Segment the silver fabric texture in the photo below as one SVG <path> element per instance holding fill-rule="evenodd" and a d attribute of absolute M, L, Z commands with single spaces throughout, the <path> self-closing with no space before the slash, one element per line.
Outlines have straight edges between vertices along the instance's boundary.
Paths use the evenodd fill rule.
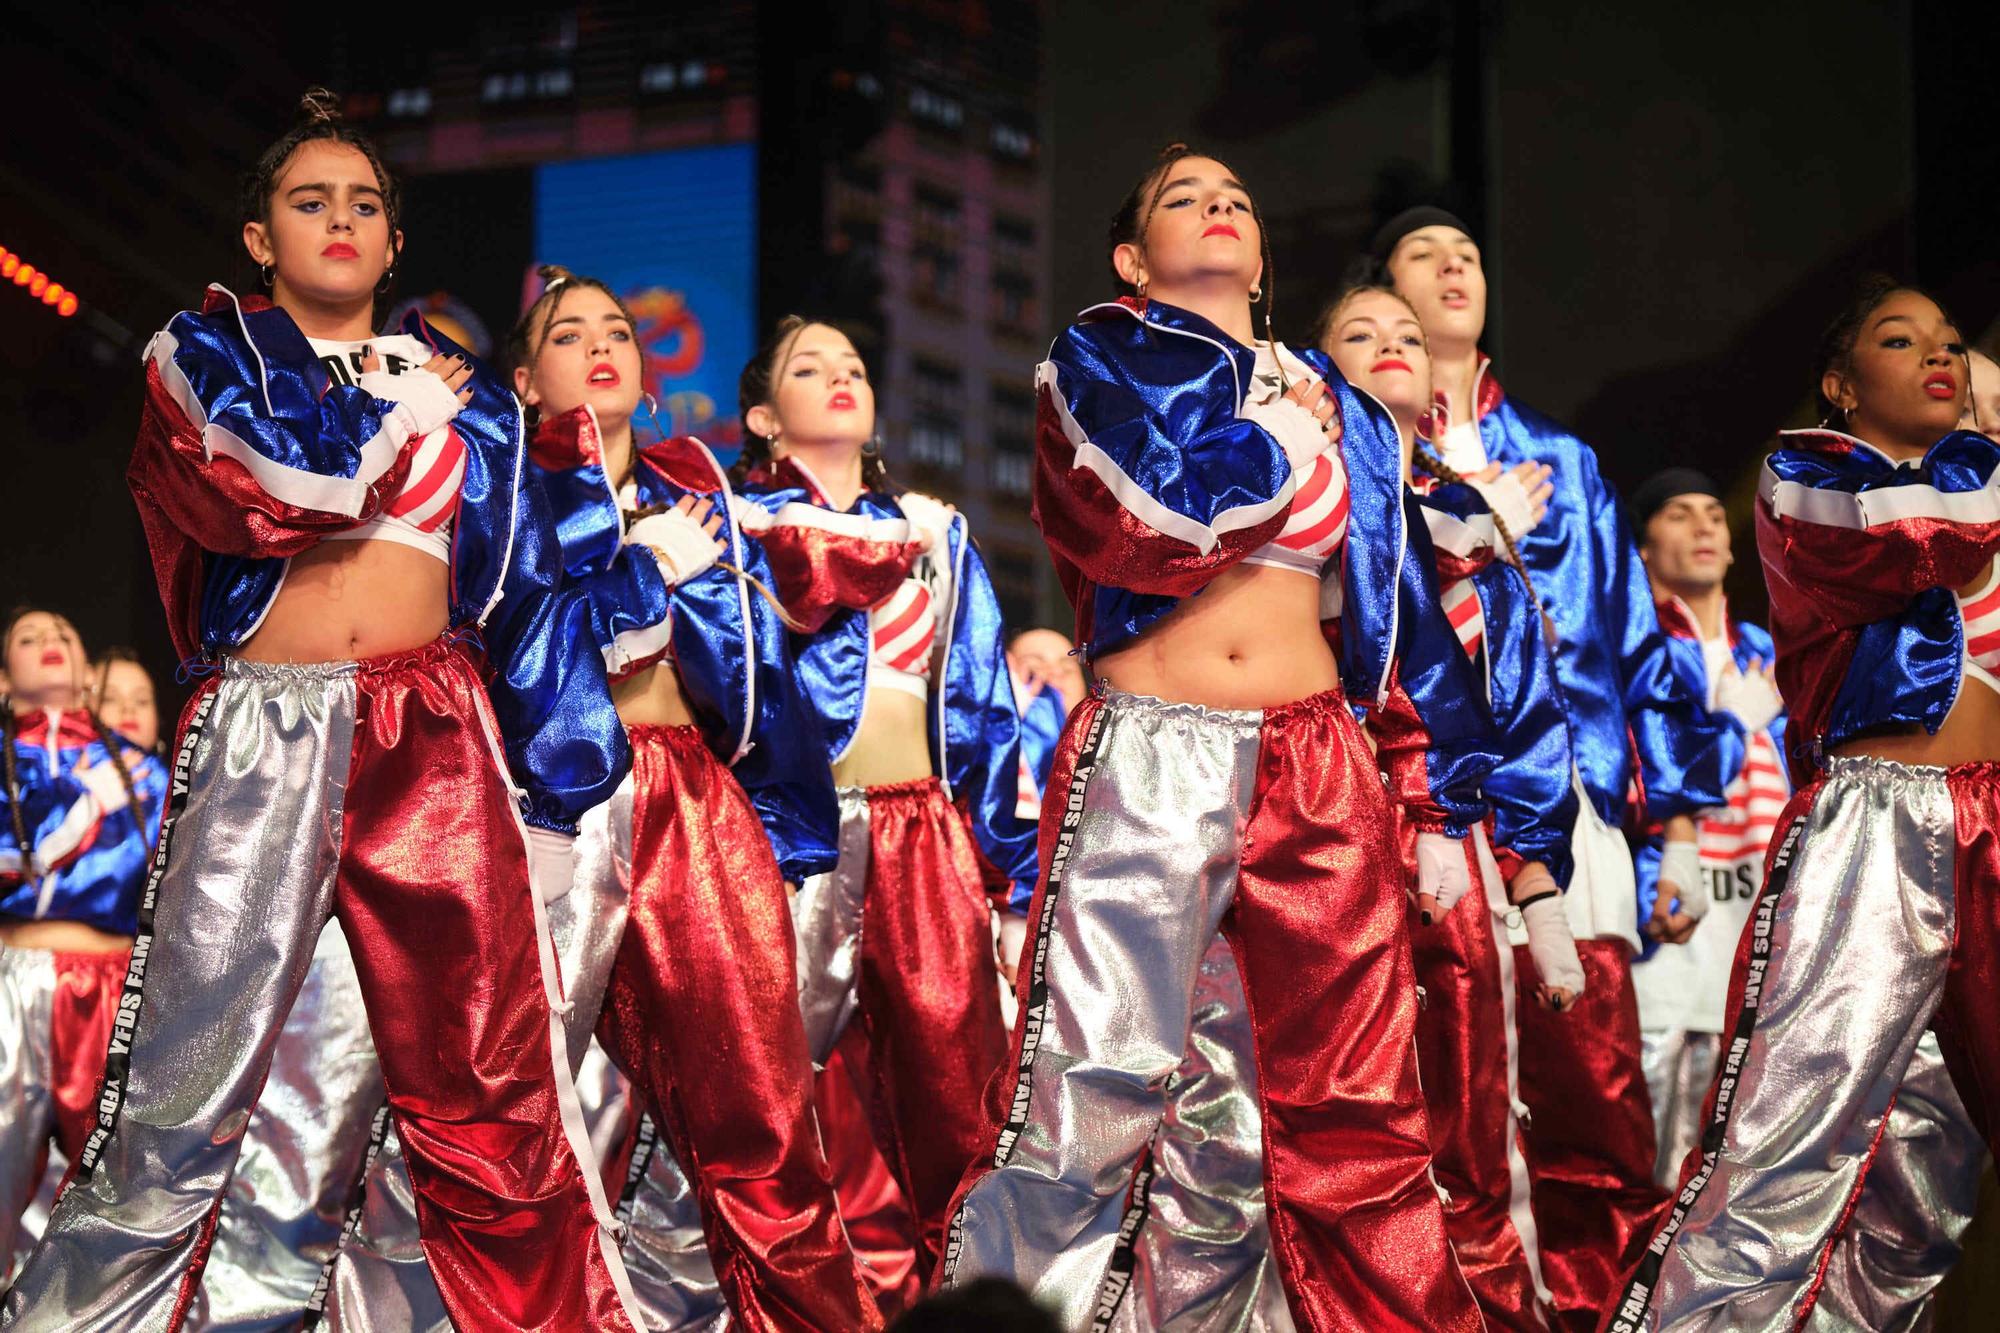
<path fill-rule="evenodd" d="M 843 787 L 838 794 L 840 818 L 837 865 L 833 871 L 805 879 L 792 902 L 801 1010 L 809 1051 L 816 1067 L 823 1067 L 857 1009 L 861 923 L 871 851 L 869 806 L 865 787 Z"/>
<path fill-rule="evenodd" d="M 369 1146 L 372 1121 L 387 1101 L 349 945 L 339 924 L 331 921 L 322 929 L 308 975 L 276 1044 L 269 1077 L 257 1102 L 222 1206 L 208 1263 L 189 1311 L 186 1328 L 217 1333 L 270 1333 L 296 1327 L 338 1245 Z"/>
<path fill-rule="evenodd" d="M 1168 1087 L 1167 1111 L 1153 1142 L 1144 1215 L 1131 1242 L 1115 1245 L 1134 1262 L 1132 1282 L 1108 1326 L 1115 1333 L 1148 1333 L 1154 1329 L 1199 1330 L 1203 1333 L 1293 1333 L 1295 1327 L 1271 1253 L 1264 1194 L 1261 1115 L 1249 1015 L 1235 958 L 1226 939 L 1217 934 L 1200 962 L 1186 1052 Z M 1113 1265 L 1128 1257 L 1115 1253 L 1107 1262 Z"/>
<path fill-rule="evenodd" d="M 1935 1035 L 1925 1032 L 1903 1080 L 1850 1222 L 1834 1246 L 1808 1330 L 1818 1333 L 1902 1333 L 1930 1327 L 1935 1292 L 1962 1255 L 1961 1239 L 1972 1221 L 1988 1153 L 1983 1137 L 1968 1115 L 1947 1070 Z"/>
<path fill-rule="evenodd" d="M 630 1167 L 636 1173 L 618 1207 L 627 1231 L 622 1253 L 651 1333 L 717 1333 L 732 1326 L 731 1315 L 707 1253 L 697 1198 L 677 1160 L 649 1120 L 642 1120 L 638 1147 Z"/>
<path fill-rule="evenodd" d="M 451 1325 L 421 1249 L 412 1190 L 399 1139 L 392 1125 L 367 1171 L 359 1219 L 341 1243 L 338 1258 L 330 1274 L 320 1328 L 349 1333 L 450 1333 Z"/>
<path fill-rule="evenodd" d="M 44 1147 L 51 1144 L 56 1110 L 51 1084 L 53 1006 L 57 980 L 53 953 L 46 950 L 0 947 L 0 1261 L 8 1265 L 0 1275 L 0 1286 L 13 1279 L 41 1231 L 37 1224 L 23 1225 L 24 1213 L 31 1208 L 45 1171 L 37 1171 Z"/>
<path fill-rule="evenodd" d="M 1087 1328 L 1119 1304 L 1131 1276 L 1106 1266 L 1126 1212 L 1127 1191 L 1161 1128 L 1171 1082 L 1183 1065 L 1204 960 L 1235 892 L 1240 835 L 1257 777 L 1261 716 L 1143 700 L 1112 692 L 1083 748 L 1096 751 L 1073 838 L 1052 856 L 1048 880 L 1061 885 L 1027 949 L 1041 951 L 1048 992 L 1063 1001 L 1026 1016 L 1027 1103 L 1012 1113 L 993 1167 L 963 1196 L 947 1247 L 943 1281 L 948 1284 L 990 1274 L 1019 1282 L 1068 1329 Z"/>
<path fill-rule="evenodd" d="M 1784 1330 L 1792 1326 L 1795 1308 L 1851 1198 L 1875 1137 L 1942 993 L 1954 936 L 1955 816 L 1944 772 L 1870 759 L 1832 759 L 1809 812 L 1781 829 L 1769 879 L 1751 917 L 1752 955 L 1743 1013 L 1723 1052 L 1717 1118 L 1724 1123 L 1720 1152 L 1711 1152 L 1675 1204 L 1679 1223 L 1642 1316 L 1629 1296 L 1614 1313 L 1612 1329 Z"/>
<path fill-rule="evenodd" d="M 304 978 L 333 897 L 337 837 L 354 733 L 355 668 L 271 668 L 230 661 L 215 692 L 201 695 L 176 758 L 166 826 L 147 893 L 155 902 L 154 932 L 135 942 L 133 973 L 143 977 L 143 1059 L 118 1086 L 107 1077 L 106 1102 L 117 1104 L 117 1133 L 93 1135 L 76 1178 L 58 1202 L 51 1226 L 7 1298 L 1 1325 L 27 1333 L 164 1329 L 210 1211 L 226 1189 L 273 1047 Z M 113 1030 L 112 1057 L 132 1039 L 127 1021 Z"/>
<path fill-rule="evenodd" d="M 1668 1191 L 1677 1189 L 1682 1162 L 1701 1136 L 1703 1104 L 1715 1073 L 1721 1042 L 1720 1035 L 1677 1028 L 1641 1032 L 1641 1059 L 1654 1117 L 1657 1147 L 1655 1180 Z"/>

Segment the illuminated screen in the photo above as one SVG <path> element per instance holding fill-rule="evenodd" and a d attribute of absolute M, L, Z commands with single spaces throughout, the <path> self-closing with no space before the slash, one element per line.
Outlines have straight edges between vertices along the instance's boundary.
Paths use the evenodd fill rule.
<path fill-rule="evenodd" d="M 608 282 L 631 307 L 646 354 L 648 388 L 656 398 L 663 430 L 698 435 L 728 461 L 741 443 L 736 386 L 741 369 L 755 350 L 755 146 L 741 143 L 542 165 L 535 172 L 535 251 L 538 263 L 557 263 Z"/>

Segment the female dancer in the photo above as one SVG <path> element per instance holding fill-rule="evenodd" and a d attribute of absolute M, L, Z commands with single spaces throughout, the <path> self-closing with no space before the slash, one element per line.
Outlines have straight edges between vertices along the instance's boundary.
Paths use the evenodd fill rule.
<path fill-rule="evenodd" d="M 1589 1326 L 1617 1280 L 1622 1251 L 1661 1199 L 1651 1171 L 1654 1137 L 1643 1074 L 1629 963 L 1640 944 L 1630 852 L 1618 830 L 1632 782 L 1641 779 L 1649 818 L 1664 824 L 1667 859 L 1661 876 L 1678 891 L 1661 895 L 1647 932 L 1659 938 L 1686 938 L 1702 910 L 1694 814 L 1723 805 L 1726 777 L 1740 762 L 1743 734 L 1711 716 L 1672 674 L 1640 561 L 1616 496 L 1600 476 L 1593 451 L 1565 429 L 1504 394 L 1480 348 L 1488 297 L 1478 244 L 1461 221 L 1441 209 L 1419 207 L 1394 218 L 1377 233 L 1372 251 L 1379 276 L 1412 302 L 1425 328 L 1452 425 L 1434 441 L 1441 461 L 1466 477 L 1492 477 L 1491 463 L 1510 471 L 1475 483 L 1518 536 L 1518 552 L 1555 629 L 1557 676 L 1568 708 L 1582 800 L 1572 842 L 1577 874 L 1564 901 L 1589 981 L 1577 1007 L 1560 1016 L 1528 1006 L 1520 1011 L 1523 1099 L 1531 1109 L 1529 1156 L 1536 1213 L 1543 1226 L 1545 1269 L 1566 1326 Z M 1545 518 L 1528 526 L 1516 480 L 1523 462 L 1547 466 L 1553 488 Z"/>
<path fill-rule="evenodd" d="M 40 1186 L 51 1140 L 75 1163 L 93 1124 L 104 1060 L 129 960 L 143 882 L 167 785 L 165 768 L 145 747 L 111 730 L 83 705 L 86 660 L 74 629 L 65 618 L 37 609 L 17 609 L 3 630 L 5 707 L 0 709 L 0 754 L 4 754 L 6 821 L 0 828 L 0 1026 L 8 1035 L 0 1078 L 0 1257 L 9 1278 L 28 1247 L 16 1228 Z"/>
<path fill-rule="evenodd" d="M 1771 599 L 1779 681 L 1791 713 L 1785 740 L 1797 791 L 1780 820 L 1766 876 L 1735 960 L 1723 1055 L 1701 1145 L 1683 1163 L 1681 1192 L 1605 1320 L 1611 1329 L 1803 1326 L 1839 1263 L 1835 1240 L 1881 1180 L 1883 1127 L 1928 1028 L 1990 1148 L 2000 1105 L 2000 994 L 1991 981 L 2000 931 L 2000 469 L 2000 444 L 1957 427 L 1967 393 L 1965 347 L 1944 312 L 1923 292 L 1876 280 L 1830 326 L 1820 348 L 1820 397 L 1844 428 L 1786 432 L 1759 480 L 1758 537 Z"/>
<path fill-rule="evenodd" d="M 150 674 L 134 651 L 124 646 L 113 646 L 100 652 L 92 665 L 94 680 L 91 687 L 95 714 L 107 727 L 149 754 L 160 752 L 160 731 L 156 689 Z"/>
<path fill-rule="evenodd" d="M 1291 1313 L 1303 1327 L 1478 1328 L 1479 1312 L 1452 1256 L 1435 1185 L 1414 1047 L 1415 1007 L 1395 813 L 1341 682 L 1368 708 L 1383 765 L 1413 820 L 1428 892 L 1477 821 L 1489 725 L 1434 596 L 1421 524 L 1408 525 L 1395 429 L 1320 358 L 1256 339 L 1251 302 L 1271 294 L 1260 221 L 1245 188 L 1222 163 L 1175 144 L 1143 175 L 1111 225 L 1111 263 L 1124 299 L 1086 311 L 1044 362 L 1035 509 L 1072 599 L 1094 694 L 1072 715 L 1052 774 L 1047 873 L 1035 897 L 1014 1079 L 994 1080 L 990 1162 L 969 1176 L 955 1212 L 945 1280 L 1000 1273 L 1028 1285 L 1071 1326 L 1148 1320 L 1120 1303 L 1126 1289 L 1161 1290 L 1177 1277 L 1208 1283 L 1251 1239 L 1159 1262 L 1157 1279 L 1133 1272 L 1152 1213 L 1169 1225 L 1221 1211 L 1204 1188 L 1244 1163 L 1203 1161 L 1203 1123 L 1161 1125 L 1207 989 L 1204 969 L 1219 938 L 1247 1014 L 1263 1140 L 1246 1168 L 1267 1187 L 1270 1241 Z M 1338 659 L 1321 626 L 1336 615 Z"/>
<path fill-rule="evenodd" d="M 517 407 L 507 390 L 413 315 L 399 335 L 370 338 L 373 303 L 401 245 L 395 187 L 366 141 L 310 98 L 307 119 L 267 150 L 246 182 L 243 241 L 272 283 L 270 303 L 211 288 L 203 311 L 178 314 L 149 348 L 147 409 L 130 473 L 178 648 L 210 672 L 184 714 L 160 849 L 144 898 L 96 1123 L 41 1243 L 7 1300 L 5 1325 L 29 1330 L 179 1325 L 198 1276 L 244 1127 L 324 920 L 337 915 L 352 944 L 394 1118 L 410 1157 L 429 1262 L 460 1329 L 632 1327 L 630 1296 L 581 1125 L 554 1006 L 560 994 L 540 896 L 564 888 L 569 829 L 618 784 L 628 757 L 578 594 L 556 594 L 557 550 L 539 487 L 527 476 Z M 555 856 L 530 874 L 530 826 Z M 492 665 L 490 688 L 467 645 L 482 636 Z"/>
<path fill-rule="evenodd" d="M 1489 825 L 1471 831 L 1478 885 L 1457 905 L 1439 900 L 1435 926 L 1427 914 L 1412 935 L 1418 981 L 1427 999 L 1417 1019 L 1418 1047 L 1433 1146 L 1453 1249 L 1491 1327 L 1541 1330 L 1547 1301 L 1516 1113 L 1519 1096 L 1514 953 L 1508 941 L 1508 918 L 1524 922 L 1539 981 L 1537 1000 L 1563 1010 L 1583 988 L 1583 977 L 1558 892 L 1570 877 L 1569 830 L 1576 816 L 1568 725 L 1531 586 L 1503 554 L 1513 535 L 1502 538 L 1482 497 L 1432 454 L 1427 436 L 1441 432 L 1446 409 L 1433 399 L 1429 351 L 1421 325 L 1406 301 L 1387 287 L 1361 286 L 1344 293 L 1324 312 L 1316 341 L 1351 384 L 1378 399 L 1394 419 L 1437 557 L 1440 600 L 1492 708 L 1502 757 L 1483 787 L 1494 808 Z"/>
<path fill-rule="evenodd" d="M 884 1158 L 918 1220 L 922 1276 L 938 1258 L 951 1191 L 982 1148 L 979 1094 L 1006 1055 L 991 919 L 982 887 L 991 894 L 1013 950 L 1025 933 L 1020 919 L 1036 876 L 1035 823 L 1019 818 L 1019 721 L 1006 662 L 998 601 L 963 516 L 934 499 L 890 484 L 875 438 L 875 397 L 861 358 L 847 337 L 831 326 L 791 317 L 745 369 L 739 390 L 746 428 L 740 522 L 761 538 L 791 613 L 808 631 L 797 656 L 802 690 L 823 723 L 841 810 L 839 865 L 804 885 L 797 901 L 801 1001 L 815 1060 L 823 1062 L 857 1010 L 868 1037 L 875 1093 L 869 1100 Z"/>
<path fill-rule="evenodd" d="M 814 718 L 800 700 L 787 657 L 784 627 L 760 582 L 762 556 L 728 516 L 730 488 L 711 453 L 691 437 L 637 443 L 631 424 L 643 387 L 643 360 L 629 312 L 602 282 L 545 268 L 546 289 L 515 331 L 516 389 L 539 415 L 530 458 L 553 504 L 568 576 L 584 590 L 634 756 L 628 845 L 613 852 L 631 866 L 625 929 L 608 940 L 609 984 L 599 1031 L 616 1063 L 629 1074 L 696 1190 L 712 1260 L 737 1320 L 749 1329 L 865 1329 L 881 1325 L 844 1235 L 812 1114 L 812 1065 L 800 1019 L 788 885 L 833 868 L 838 813 Z M 730 1032 L 727 1061 L 717 1064 L 714 1038 Z"/>

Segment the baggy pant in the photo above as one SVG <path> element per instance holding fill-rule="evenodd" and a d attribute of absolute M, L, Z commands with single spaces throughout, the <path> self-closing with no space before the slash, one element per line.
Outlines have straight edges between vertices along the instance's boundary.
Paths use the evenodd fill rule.
<path fill-rule="evenodd" d="M 1521 1100 L 1530 1109 L 1524 1125 L 1534 1215 L 1540 1232 L 1542 1271 L 1562 1329 L 1591 1329 L 1615 1289 L 1632 1244 L 1656 1213 L 1665 1195 L 1655 1180 L 1656 1136 L 1641 1054 L 1641 1035 L 1631 962 L 1637 936 L 1632 856 L 1622 835 L 1604 824 L 1585 800 L 1571 839 L 1577 868 L 1565 900 L 1585 978 L 1585 990 L 1572 1007 L 1558 1014 L 1533 1001 L 1537 976 L 1526 944 L 1515 942 Z"/>
<path fill-rule="evenodd" d="M 1070 1328 L 1112 1326 L 1130 1279 L 1101 1261 L 1103 1237 L 1146 1222 L 1128 1213 L 1147 1198 L 1149 1149 L 1159 1140 L 1171 1081 L 1187 1055 L 1203 957 L 1220 931 L 1236 961 L 1250 1024 L 1270 1243 L 1293 1317 L 1301 1328 L 1478 1329 L 1481 1315 L 1451 1253 L 1432 1165 L 1415 1045 L 1416 997 L 1395 815 L 1354 718 L 1335 691 L 1265 711 L 1223 711 L 1104 690 L 1072 713 L 1049 785 L 1062 801 L 1042 823 L 1043 878 L 1030 913 L 1027 993 L 1016 1030 L 1014 1074 L 994 1080 L 989 1095 L 991 1158 L 969 1174 L 954 1212 L 942 1281 L 997 1274 L 1025 1285 Z"/>
<path fill-rule="evenodd" d="M 1720 1034 L 1678 1028 L 1642 1031 L 1641 1060 L 1652 1110 L 1656 1134 L 1655 1181 L 1666 1191 L 1678 1185 L 1680 1165 L 1699 1140 L 1704 1099 L 1713 1081 L 1720 1045 Z"/>
<path fill-rule="evenodd" d="M 336 922 L 322 931 L 306 977 L 276 1042 L 268 1078 L 252 1114 L 220 1212 L 201 1282 L 189 1307 L 186 1326 L 190 1333 L 273 1333 L 297 1328 L 337 1251 L 378 1117 L 386 1097 L 354 961 L 345 934 Z M 418 1248 L 413 1217 L 411 1248 Z"/>
<path fill-rule="evenodd" d="M 742 789 L 692 726 L 633 726 L 632 886 L 626 924 L 598 1027 L 599 1038 L 653 1114 L 696 1192 L 713 1268 L 738 1323 L 747 1328 L 802 1331 L 878 1328 L 881 1321 L 843 1230 L 814 1119 L 812 1062 L 797 1006 L 792 907 L 767 835 Z"/>
<path fill-rule="evenodd" d="M 868 1038 L 872 1094 L 867 1100 L 881 1153 L 918 1220 L 920 1266 L 926 1282 L 941 1247 L 952 1195 L 967 1168 L 987 1150 L 980 1094 L 1006 1056 L 990 910 L 967 826 L 935 778 L 841 792 L 840 856 L 834 872 L 808 880 L 794 905 L 798 936 L 799 1000 L 814 1061 L 824 1064 L 849 1021 L 858 1015 Z"/>
<path fill-rule="evenodd" d="M 239 1146 L 323 924 L 336 916 L 350 940 L 393 1115 L 409 1156 L 426 1255 L 459 1329 L 632 1328 L 630 1296 L 561 1047 L 556 969 L 544 914 L 527 869 L 526 836 L 489 705 L 474 665 L 446 640 L 415 651 L 356 663 L 285 667 L 232 660 L 194 696 L 183 717 L 169 801 L 107 1060 L 97 1121 L 39 1247 L 7 1299 L 2 1325 L 23 1330 L 179 1329 L 195 1293 Z"/>
<path fill-rule="evenodd" d="M 1530 1201 L 1529 1176 L 1519 1120 L 1517 1005 L 1535 1003 L 1517 992 L 1514 953 L 1508 942 L 1508 921 L 1514 914 L 1483 829 L 1476 829 L 1472 847 L 1481 875 L 1480 885 L 1432 927 L 1412 927 L 1416 976 L 1425 998 L 1417 1019 L 1418 1060 L 1428 1112 L 1437 1179 L 1446 1191 L 1445 1217 L 1454 1252 L 1491 1329 L 1543 1330 L 1542 1309 L 1551 1299 L 1541 1277 L 1539 1236 Z"/>
<path fill-rule="evenodd" d="M 33 1241 L 21 1232 L 23 1214 L 37 1197 L 53 1141 L 68 1161 L 75 1162 L 94 1123 L 105 1054 L 130 956 L 128 951 L 68 952 L 0 946 L 0 1265 L 7 1266 L 0 1279 L 12 1279 L 16 1255 L 24 1258 Z"/>
<path fill-rule="evenodd" d="M 1914 1188 L 1906 1152 L 1884 1159 L 1906 1080 L 1917 1080 L 1909 1095 L 1937 1107 L 1934 1083 L 1916 1062 L 1926 1026 L 1935 1033 L 1950 1079 L 1990 1147 L 2000 1112 L 2000 764 L 1975 764 L 1940 770 L 1856 757 L 1834 759 L 1789 803 L 1732 975 L 1728 1025 L 1701 1144 L 1683 1165 L 1680 1190 L 1604 1319 L 1609 1329 L 1789 1329 L 1804 1326 L 1843 1264 L 1839 1239 L 1862 1218 L 1875 1170 L 1887 1166 L 1880 1190 Z M 1924 1227 L 1925 1199 L 1897 1201 L 1892 1192 L 1883 1201 L 1902 1223 L 1873 1223 L 1878 1235 L 1914 1221 L 1920 1232 L 1897 1247 L 1911 1249 L 1953 1225 L 1946 1217 Z M 1863 1240 L 1850 1265 L 1881 1251 Z M 1894 1281 L 1880 1273 L 1860 1286 L 1886 1288 Z"/>

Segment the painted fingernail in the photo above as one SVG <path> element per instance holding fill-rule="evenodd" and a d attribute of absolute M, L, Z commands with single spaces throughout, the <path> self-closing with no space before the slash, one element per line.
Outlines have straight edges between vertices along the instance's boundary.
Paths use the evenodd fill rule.
<path fill-rule="evenodd" d="M 1425 925 L 1431 924 L 1432 920 L 1432 916 L 1429 911 L 1420 912 L 1421 923 Z"/>

